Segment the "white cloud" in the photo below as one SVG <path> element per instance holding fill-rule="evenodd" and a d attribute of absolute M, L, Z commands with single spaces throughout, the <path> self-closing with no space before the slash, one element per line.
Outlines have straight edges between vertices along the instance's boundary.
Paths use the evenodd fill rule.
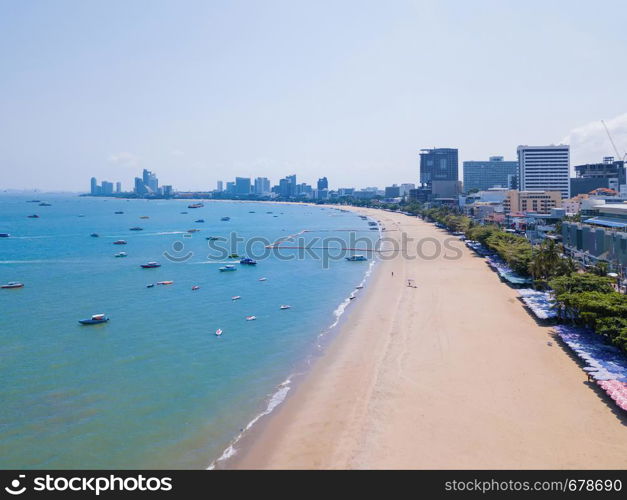
<path fill-rule="evenodd" d="M 137 167 L 140 162 L 140 158 L 132 153 L 128 152 L 121 152 L 119 153 L 111 154 L 108 159 L 109 162 L 115 165 L 126 167 Z"/>
<path fill-rule="evenodd" d="M 583 163 L 594 162 L 600 162 L 604 156 L 617 156 L 600 119 L 598 120 L 576 128 L 572 129 L 566 137 L 562 139 L 562 143 L 570 144 L 571 148 L 571 164 L 575 165 Z M 627 113 L 625 113 L 605 121 L 621 158 L 627 153 Z"/>

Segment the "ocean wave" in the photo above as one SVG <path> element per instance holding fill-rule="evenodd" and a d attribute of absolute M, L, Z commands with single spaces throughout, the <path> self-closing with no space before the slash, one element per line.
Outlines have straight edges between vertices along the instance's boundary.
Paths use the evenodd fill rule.
<path fill-rule="evenodd" d="M 234 456 L 237 452 L 236 445 L 241 439 L 247 431 L 251 429 L 261 418 L 269 414 L 284 401 L 290 389 L 291 377 L 280 384 L 269 400 L 265 410 L 256 415 L 236 437 L 223 452 L 221 456 L 211 463 L 207 468 L 207 470 L 213 470 L 217 464 Z"/>

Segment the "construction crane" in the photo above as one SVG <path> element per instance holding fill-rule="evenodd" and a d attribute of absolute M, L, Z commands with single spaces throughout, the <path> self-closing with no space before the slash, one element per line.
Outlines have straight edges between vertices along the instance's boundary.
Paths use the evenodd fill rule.
<path fill-rule="evenodd" d="M 626 153 L 621 156 L 620 152 L 619 152 L 617 147 L 604 120 L 601 120 L 609 139 L 616 154 L 617 159 L 623 160 L 624 162 L 627 157 L 627 153 Z"/>

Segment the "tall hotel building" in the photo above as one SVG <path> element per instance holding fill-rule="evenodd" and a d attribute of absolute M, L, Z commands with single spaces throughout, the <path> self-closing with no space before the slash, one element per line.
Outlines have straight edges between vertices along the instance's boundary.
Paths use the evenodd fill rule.
<path fill-rule="evenodd" d="M 519 174 L 518 185 L 520 191 L 560 191 L 562 199 L 570 198 L 570 174 L 569 145 L 547 146 L 525 146 L 517 147 L 518 157 L 518 170 Z"/>

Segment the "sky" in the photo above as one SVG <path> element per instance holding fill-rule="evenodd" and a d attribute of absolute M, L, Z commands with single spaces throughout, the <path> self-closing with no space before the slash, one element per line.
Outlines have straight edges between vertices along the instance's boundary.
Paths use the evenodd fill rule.
<path fill-rule="evenodd" d="M 0 0 L 0 188 L 87 191 L 90 177 L 121 182 L 126 189 L 144 167 L 156 172 L 161 182 L 182 190 L 214 190 L 217 180 L 230 180 L 236 176 L 267 176 L 273 181 L 294 173 L 300 182 L 314 183 L 321 176 L 328 176 L 331 188 L 377 186 L 418 181 L 418 150 L 429 147 L 458 147 L 460 161 L 485 159 L 492 154 L 515 160 L 517 145 L 571 144 L 571 163 L 595 162 L 614 152 L 600 121 L 604 118 L 622 155 L 627 151 L 627 28 L 627 3 L 619 1 L 386 1 L 282 1 L 102 0 L 98 1 Z"/>

